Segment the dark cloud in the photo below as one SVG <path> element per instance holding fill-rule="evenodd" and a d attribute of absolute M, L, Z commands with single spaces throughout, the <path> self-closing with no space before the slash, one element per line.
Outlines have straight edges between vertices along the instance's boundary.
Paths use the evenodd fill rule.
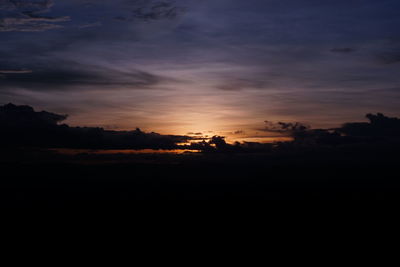
<path fill-rule="evenodd" d="M 191 139 L 187 136 L 162 135 L 155 133 L 146 133 L 137 128 L 135 131 L 107 131 L 101 128 L 85 127 L 69 127 L 67 124 L 58 124 L 66 119 L 67 115 L 60 115 L 44 111 L 40 112 L 35 112 L 32 107 L 26 106 L 18 106 L 11 104 L 0 106 L 0 126 L 2 130 L 0 133 L 0 146 L 11 147 L 23 147 L 27 146 L 51 148 L 75 148 L 98 149 L 168 149 L 179 148 L 178 143 L 187 142 Z"/>
<path fill-rule="evenodd" d="M 184 12 L 186 10 L 182 7 L 177 7 L 174 3 L 166 1 L 158 1 L 160 2 L 148 1 L 145 2 L 141 1 L 137 1 L 138 3 L 134 7 L 132 11 L 131 16 L 128 17 L 120 16 L 115 17 L 115 19 L 125 21 L 143 20 L 146 21 L 165 19 L 174 19 Z"/>
<path fill-rule="evenodd" d="M 288 135 L 294 135 L 297 133 L 306 131 L 311 128 L 309 126 L 299 122 L 293 122 L 295 123 L 289 122 L 290 123 L 284 122 L 277 122 L 265 121 L 266 125 L 264 129 L 258 129 L 260 130 L 273 133 L 278 133 Z"/>
<path fill-rule="evenodd" d="M 188 135 L 201 136 L 204 134 L 200 132 L 194 133 L 195 132 L 190 132 L 186 134 Z"/>
<path fill-rule="evenodd" d="M 367 149 L 372 146 L 400 145 L 400 119 L 386 116 L 380 113 L 376 114 L 367 114 L 368 122 L 345 123 L 340 128 L 324 129 L 314 129 L 299 123 L 267 122 L 266 131 L 290 135 L 294 141 L 274 144 L 266 144 L 254 142 L 237 142 L 233 144 L 228 144 L 223 136 L 215 136 L 205 139 L 199 139 L 191 136 L 163 135 L 155 133 L 146 133 L 138 129 L 131 131 L 109 131 L 101 128 L 87 127 L 71 127 L 65 124 L 61 124 L 68 116 L 44 111 L 36 112 L 31 106 L 18 106 L 11 104 L 0 106 L 0 125 L 2 130 L 0 134 L 0 147 L 24 147 L 28 146 L 48 148 L 114 149 L 165 149 L 188 148 L 210 153 L 215 152 L 229 153 L 270 152 L 292 149 L 296 150 L 314 148 L 361 146 Z M 202 141 L 183 146 L 178 144 L 196 141 Z"/>
<path fill-rule="evenodd" d="M 382 53 L 378 55 L 378 61 L 384 64 L 393 64 L 400 63 L 400 48 L 399 51 L 387 52 Z"/>
<path fill-rule="evenodd" d="M 344 47 L 340 48 L 335 48 L 331 49 L 331 52 L 338 53 L 351 53 L 356 51 L 356 49 L 354 48 L 347 47 Z"/>
<path fill-rule="evenodd" d="M 166 19 L 174 19 L 183 13 L 185 9 L 168 0 L 163 1 L 123 0 L 116 1 L 112 6 L 110 1 L 107 3 L 95 1 L 71 1 L 71 3 L 52 0 L 0 0 L 0 32 L 40 32 L 75 25 L 73 24 L 64 25 L 63 23 L 71 20 L 70 15 L 56 16 L 44 16 L 45 13 L 58 13 L 51 10 L 60 6 L 67 12 L 76 19 L 76 23 L 83 23 L 77 28 L 82 28 L 82 25 L 101 25 L 101 21 L 108 21 L 115 20 L 127 22 L 147 21 L 154 21 Z M 79 14 L 77 17 L 73 15 Z"/>
<path fill-rule="evenodd" d="M 95 86 L 99 89 L 110 86 L 118 86 L 133 89 L 147 89 L 157 85 L 163 82 L 167 82 L 173 80 L 167 78 L 146 72 L 137 70 L 121 71 L 92 66 L 86 66 L 78 64 L 68 65 L 62 66 L 38 68 L 34 70 L 0 70 L 0 74 L 3 74 L 0 85 L 0 88 L 12 88 L 17 87 L 29 89 L 42 90 L 73 89 L 79 87 Z"/>
<path fill-rule="evenodd" d="M 281 122 L 275 123 L 268 121 L 265 131 L 283 134 L 292 137 L 292 141 L 280 142 L 269 144 L 254 142 L 237 142 L 233 144 L 226 143 L 225 138 L 221 136 L 213 136 L 208 141 L 204 140 L 198 143 L 192 143 L 190 148 L 200 150 L 207 153 L 253 153 L 257 152 L 264 153 L 274 152 L 278 153 L 283 152 L 297 152 L 318 151 L 324 151 L 327 149 L 343 149 L 343 151 L 356 149 L 367 152 L 373 152 L 378 148 L 382 149 L 400 147 L 400 118 L 388 117 L 380 113 L 376 114 L 367 114 L 366 116 L 369 122 L 357 122 L 345 123 L 341 127 L 328 129 L 315 129 L 297 122 L 291 123 L 285 123 Z"/>
<path fill-rule="evenodd" d="M 0 69 L 0 74 L 23 74 L 32 73 L 32 71 L 31 70 L 17 69 Z"/>
<path fill-rule="evenodd" d="M 337 131 L 347 136 L 356 136 L 360 137 L 364 136 L 371 137 L 393 137 L 400 138 L 400 119 L 398 118 L 387 117 L 381 113 L 375 114 L 367 114 L 366 116 L 369 122 L 365 123 L 345 123 L 342 127 L 337 129 Z"/>
<path fill-rule="evenodd" d="M 44 31 L 63 27 L 60 23 L 71 20 L 68 16 L 60 16 L 56 17 L 50 16 L 44 16 L 41 14 L 49 12 L 53 2 L 52 0 L 0 0 L 0 32 L 13 32 L 11 31 L 29 32 Z"/>
<path fill-rule="evenodd" d="M 366 148 L 377 145 L 381 146 L 392 145 L 396 146 L 400 144 L 400 118 L 388 117 L 380 113 L 375 114 L 367 114 L 366 117 L 370 122 L 354 122 L 344 123 L 340 128 L 324 129 L 314 129 L 310 128 L 297 130 L 292 132 L 292 136 L 294 139 L 293 144 L 307 147 L 312 146 L 344 146 L 355 145 L 362 146 Z"/>
<path fill-rule="evenodd" d="M 189 149 L 197 150 L 201 151 L 205 153 L 264 153 L 273 151 L 274 144 L 267 143 L 249 142 L 235 142 L 234 144 L 230 144 L 225 141 L 225 137 L 221 136 L 213 136 L 207 140 L 209 141 L 204 140 L 201 142 L 191 143 Z"/>

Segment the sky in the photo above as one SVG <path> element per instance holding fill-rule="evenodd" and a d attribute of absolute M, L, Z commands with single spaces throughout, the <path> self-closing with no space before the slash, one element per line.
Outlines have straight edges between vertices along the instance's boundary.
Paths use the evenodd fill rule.
<path fill-rule="evenodd" d="M 334 127 L 346 121 L 363 121 L 365 113 L 380 112 L 390 116 L 400 116 L 400 2 L 396 0 L 166 0 L 0 0 L 0 103 L 25 104 L 43 110 L 69 115 L 67 124 L 83 126 L 99 126 L 108 129 L 125 130 L 139 128 L 164 134 L 223 135 L 233 140 L 254 140 L 272 136 L 265 131 L 265 121 L 297 121 L 319 127 Z"/>

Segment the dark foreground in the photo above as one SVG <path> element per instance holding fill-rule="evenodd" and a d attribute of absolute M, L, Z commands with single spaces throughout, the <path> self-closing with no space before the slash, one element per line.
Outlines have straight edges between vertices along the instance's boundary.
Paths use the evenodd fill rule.
<path fill-rule="evenodd" d="M 266 154 L 236 154 L 132 155 L 80 155 L 74 156 L 60 155 L 42 151 L 20 150 L 8 151 L 2 154 L 1 163 L 2 176 L 0 180 L 0 192 L 2 205 L 28 207 L 38 205 L 45 205 L 57 207 L 74 204 L 107 205 L 132 204 L 142 200 L 160 201 L 181 200 L 218 200 L 231 201 L 254 200 L 279 201 L 284 200 L 345 201 L 386 200 L 393 202 L 400 200 L 399 160 L 395 152 L 381 151 L 377 150 L 372 153 L 352 149 L 347 151 L 311 151 L 298 153 Z"/>

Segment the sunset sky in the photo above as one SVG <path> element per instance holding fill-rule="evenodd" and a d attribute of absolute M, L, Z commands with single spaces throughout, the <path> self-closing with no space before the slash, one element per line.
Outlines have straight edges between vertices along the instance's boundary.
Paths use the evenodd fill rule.
<path fill-rule="evenodd" d="M 362 121 L 365 114 L 371 112 L 381 112 L 391 116 L 400 116 L 400 0 L 167 0 L 161 1 L 143 0 L 0 0 L 0 103 L 24 104 L 62 114 L 69 114 L 68 125 L 99 126 L 108 129 L 140 129 L 168 134 L 226 135 L 232 140 L 272 135 L 263 131 L 265 121 L 299 121 L 318 127 L 332 127 L 346 121 Z"/>

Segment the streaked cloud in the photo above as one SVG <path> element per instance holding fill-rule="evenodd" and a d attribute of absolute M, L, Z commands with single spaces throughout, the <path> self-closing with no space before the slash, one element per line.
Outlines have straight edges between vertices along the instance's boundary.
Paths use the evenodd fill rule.
<path fill-rule="evenodd" d="M 49 12 L 51 7 L 54 3 L 53 0 L 43 0 L 39 1 L 31 0 L 0 0 L 0 32 L 11 32 L 15 31 L 26 32 L 33 32 L 44 31 L 63 27 L 61 23 L 71 20 L 69 16 L 59 16 L 55 17 L 41 15 L 45 13 Z"/>
<path fill-rule="evenodd" d="M 0 74 L 23 74 L 32 73 L 32 70 L 17 69 L 11 70 L 12 69 L 6 70 L 4 70 L 0 69 Z"/>
<path fill-rule="evenodd" d="M 108 90 L 116 87 L 132 89 L 150 89 L 154 86 L 164 83 L 172 82 L 174 79 L 153 74 L 143 71 L 131 69 L 132 70 L 119 70 L 95 66 L 89 66 L 64 62 L 61 66 L 37 67 L 36 71 L 28 70 L 0 70 L 0 74 L 5 74 L 0 84 L 0 89 L 15 88 L 23 88 L 33 90 L 45 91 L 66 90 L 82 90 L 87 87 L 95 88 L 97 90 Z"/>

